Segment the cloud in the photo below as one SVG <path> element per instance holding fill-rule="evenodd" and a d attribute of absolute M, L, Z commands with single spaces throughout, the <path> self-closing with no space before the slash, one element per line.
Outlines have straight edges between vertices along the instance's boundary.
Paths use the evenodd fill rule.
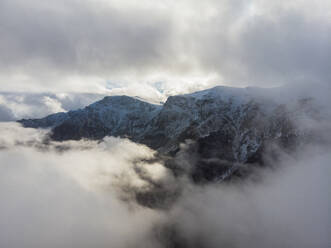
<path fill-rule="evenodd" d="M 324 151 L 318 154 L 309 151 L 309 155 L 302 155 L 299 160 L 283 160 L 277 171 L 263 171 L 260 183 L 247 181 L 239 185 L 212 185 L 204 188 L 198 187 L 191 188 L 182 196 L 173 209 L 168 219 L 177 234 L 177 239 L 187 247 L 219 247 L 223 246 L 240 247 L 327 247 L 330 242 L 329 234 L 331 217 L 329 211 L 331 204 L 329 197 L 330 189 L 329 177 L 331 172 L 329 164 L 331 157 Z"/>
<path fill-rule="evenodd" d="M 9 108 L 2 104 L 0 104 L 0 122 L 5 121 L 12 121 L 14 120 L 14 116 L 12 112 Z"/>
<path fill-rule="evenodd" d="M 259 1 L 254 1 L 250 4 L 246 4 L 239 17 L 235 19 L 235 23 L 227 25 L 220 31 L 216 28 L 207 30 L 207 42 L 208 46 L 201 47 L 202 64 L 209 67 L 214 66 L 223 76 L 225 80 L 233 83 L 265 85 L 267 86 L 295 82 L 330 82 L 331 75 L 327 70 L 331 62 L 326 52 L 330 49 L 329 42 L 331 38 L 329 34 L 331 28 L 327 12 L 320 12 L 313 14 L 307 12 L 307 8 L 317 9 L 317 7 L 306 4 L 302 1 L 295 1 L 292 7 L 281 1 L 277 4 L 271 2 L 269 7 Z M 329 5 L 325 2 L 318 1 L 318 5 Z M 221 26 L 224 20 L 220 19 L 216 22 Z"/>
<path fill-rule="evenodd" d="M 155 247 L 152 240 L 147 240 L 152 224 L 160 218 L 156 213 L 148 209 L 129 210 L 127 206 L 117 199 L 115 194 L 108 191 L 102 195 L 98 195 L 95 191 L 89 191 L 80 186 L 69 174 L 59 167 L 60 159 L 57 163 L 54 157 L 50 159 L 45 155 L 28 150 L 21 149 L 18 151 L 0 152 L 1 168 L 1 183 L 0 195 L 3 202 L 0 208 L 1 229 L 3 230 L 0 235 L 0 246 L 5 247 L 88 247 L 94 246 L 101 247 L 133 247 L 140 244 L 145 247 Z M 78 162 L 77 157 L 69 156 L 61 162 Z"/>
<path fill-rule="evenodd" d="M 45 140 L 46 130 L 26 129 L 15 123 L 1 123 L 0 128 L 0 197 L 2 203 L 0 207 L 0 245 L 4 247 L 110 247 L 171 247 L 176 245 L 183 247 L 218 247 L 222 246 L 241 247 L 325 247 L 329 244 L 330 213 L 330 184 L 329 147 L 322 144 L 305 147 L 296 154 L 287 154 L 278 161 L 270 160 L 273 164 L 273 169 L 258 170 L 252 179 L 222 184 L 196 185 L 185 176 L 177 178 L 155 155 L 155 151 L 124 139 L 109 137 L 100 142 L 86 140 L 62 142 L 50 142 Z M 177 195 L 170 203 L 165 201 L 158 205 L 150 205 L 150 201 L 162 199 L 159 189 L 171 196 Z M 189 165 L 189 160 L 184 156 L 180 156 L 184 167 Z M 167 208 L 158 208 L 163 204 L 169 204 Z"/>
<path fill-rule="evenodd" d="M 82 108 L 98 100 L 100 100 L 105 96 L 104 94 L 74 93 L 31 93 L 27 92 L 23 93 L 13 92 L 2 92 L 0 95 L 0 121 L 11 121 L 24 118 L 41 118 L 54 113 L 60 112 L 64 112 L 77 109 Z"/>
<path fill-rule="evenodd" d="M 161 178 L 166 178 L 167 173 L 165 168 L 160 168 L 159 163 L 144 167 L 146 176 L 153 172 L 153 177 L 149 182 L 142 179 L 134 173 L 132 160 L 153 158 L 153 152 L 147 148 L 128 141 L 114 138 L 107 138 L 102 144 L 86 141 L 44 145 L 43 138 L 45 132 L 31 129 L 23 129 L 16 124 L 1 124 L 0 179 L 0 197 L 3 203 L 0 207 L 0 216 L 1 222 L 0 247 L 89 247 L 93 246 L 102 247 L 158 247 L 158 242 L 149 235 L 155 222 L 159 222 L 163 218 L 162 214 L 148 208 L 141 208 L 132 198 L 130 206 L 120 200 L 120 196 L 129 195 L 120 189 L 129 186 L 136 190 L 148 188 L 150 182 L 158 182 Z"/>
<path fill-rule="evenodd" d="M 330 3 L 325 0 L 319 0 L 312 3 L 302 0 L 288 2 L 284 0 L 265 3 L 259 0 L 249 1 L 210 0 L 206 1 L 169 1 L 162 3 L 150 0 L 139 1 L 139 5 L 132 1 L 105 0 L 91 1 L 61 0 L 48 5 L 42 1 L 2 0 L 0 4 L 0 53 L 0 91 L 20 91 L 85 92 L 106 93 L 108 81 L 122 84 L 126 87 L 141 88 L 149 88 L 156 82 L 162 81 L 169 92 L 181 92 L 222 83 L 233 85 L 251 85 L 270 86 L 295 82 L 330 82 L 330 28 Z"/>

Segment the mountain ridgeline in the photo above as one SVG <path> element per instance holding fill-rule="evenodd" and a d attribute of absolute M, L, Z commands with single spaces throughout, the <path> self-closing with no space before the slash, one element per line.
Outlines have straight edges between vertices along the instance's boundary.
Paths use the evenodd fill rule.
<path fill-rule="evenodd" d="M 123 137 L 148 146 L 153 149 L 157 150 L 159 154 L 175 158 L 179 152 L 186 149 L 191 155 L 192 162 L 195 166 L 192 175 L 196 180 L 222 180 L 235 173 L 241 165 L 250 164 L 263 164 L 263 152 L 269 144 L 277 144 L 277 146 L 288 150 L 295 149 L 302 143 L 312 138 L 312 131 L 302 124 L 307 119 L 315 118 L 318 113 L 315 108 L 314 100 L 310 98 L 295 98 L 280 102 L 274 96 L 280 94 L 280 90 L 255 88 L 235 88 L 219 86 L 210 89 L 183 95 L 170 96 L 163 105 L 157 105 L 146 102 L 138 98 L 125 96 L 108 96 L 82 109 L 61 113 L 53 114 L 41 119 L 24 119 L 19 121 L 24 127 L 39 128 L 51 128 L 51 139 L 58 141 L 86 139 L 101 139 L 106 136 L 112 136 Z"/>

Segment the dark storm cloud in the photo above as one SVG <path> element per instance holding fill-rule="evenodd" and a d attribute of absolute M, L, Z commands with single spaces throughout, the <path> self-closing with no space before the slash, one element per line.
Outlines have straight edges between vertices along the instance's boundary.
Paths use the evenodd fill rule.
<path fill-rule="evenodd" d="M 103 0 L 91 1 L 62 0 L 50 3 L 38 0 L 25 1 L 19 0 L 0 0 L 0 70 L 1 90 L 6 90 L 5 84 L 12 89 L 30 89 L 26 85 L 33 85 L 34 90 L 48 89 L 56 91 L 92 91 L 87 85 L 100 85 L 95 91 L 105 88 L 106 80 L 116 80 L 129 79 L 127 83 L 141 81 L 174 80 L 190 81 L 193 77 L 206 78 L 213 74 L 212 82 L 204 83 L 205 87 L 216 82 L 237 85 L 253 85 L 268 86 L 296 82 L 330 82 L 331 76 L 330 72 L 331 30 L 330 11 L 331 7 L 328 1 L 320 0 L 313 3 L 303 0 L 266 2 L 257 0 L 251 1 L 218 1 L 210 0 L 201 2 L 193 0 L 159 2 L 147 0 L 141 1 L 137 4 L 132 1 Z M 77 77 L 75 83 L 65 80 L 71 77 Z M 167 87 L 172 88 L 175 84 L 167 83 Z M 102 83 L 96 81 L 95 78 L 101 79 Z"/>

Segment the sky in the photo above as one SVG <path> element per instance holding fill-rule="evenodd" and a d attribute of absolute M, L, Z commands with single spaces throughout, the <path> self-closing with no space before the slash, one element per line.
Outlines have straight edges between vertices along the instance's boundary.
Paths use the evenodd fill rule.
<path fill-rule="evenodd" d="M 294 83 L 331 83 L 331 2 L 326 0 L 309 1 L 303 0 L 291 0 L 266 1 L 260 0 L 179 0 L 158 1 L 152 0 L 60 0 L 56 1 L 32 0 L 0 0 L 0 92 L 66 93 L 70 92 L 108 94 L 134 94 L 149 98 L 162 99 L 163 94 L 169 95 L 202 89 L 221 84 L 233 86 L 258 86 L 269 87 Z"/>

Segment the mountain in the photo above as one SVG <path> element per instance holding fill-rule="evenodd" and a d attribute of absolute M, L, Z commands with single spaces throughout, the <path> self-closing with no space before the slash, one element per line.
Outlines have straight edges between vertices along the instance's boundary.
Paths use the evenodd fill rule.
<path fill-rule="evenodd" d="M 273 143 L 287 149 L 291 149 L 310 137 L 310 133 L 303 123 L 305 119 L 313 118 L 318 112 L 314 107 L 314 100 L 310 98 L 299 98 L 287 99 L 279 103 L 274 93 L 279 94 L 280 89 L 242 88 L 235 88 L 218 86 L 210 89 L 189 94 L 170 96 L 163 105 L 152 104 L 135 97 L 121 96 L 109 96 L 82 109 L 61 113 L 54 114 L 41 119 L 24 119 L 19 121 L 24 127 L 41 128 L 51 128 L 51 138 L 56 141 L 77 140 L 82 138 L 95 139 L 101 139 L 106 136 L 116 136 L 128 138 L 135 142 L 144 144 L 156 150 L 161 154 L 175 156 L 180 150 L 180 145 L 189 139 L 195 142 L 186 142 L 190 147 L 195 166 L 193 174 L 196 179 L 219 180 L 233 173 L 240 164 L 255 163 L 260 163 L 262 159 L 262 151 L 266 148 L 266 144 Z"/>

